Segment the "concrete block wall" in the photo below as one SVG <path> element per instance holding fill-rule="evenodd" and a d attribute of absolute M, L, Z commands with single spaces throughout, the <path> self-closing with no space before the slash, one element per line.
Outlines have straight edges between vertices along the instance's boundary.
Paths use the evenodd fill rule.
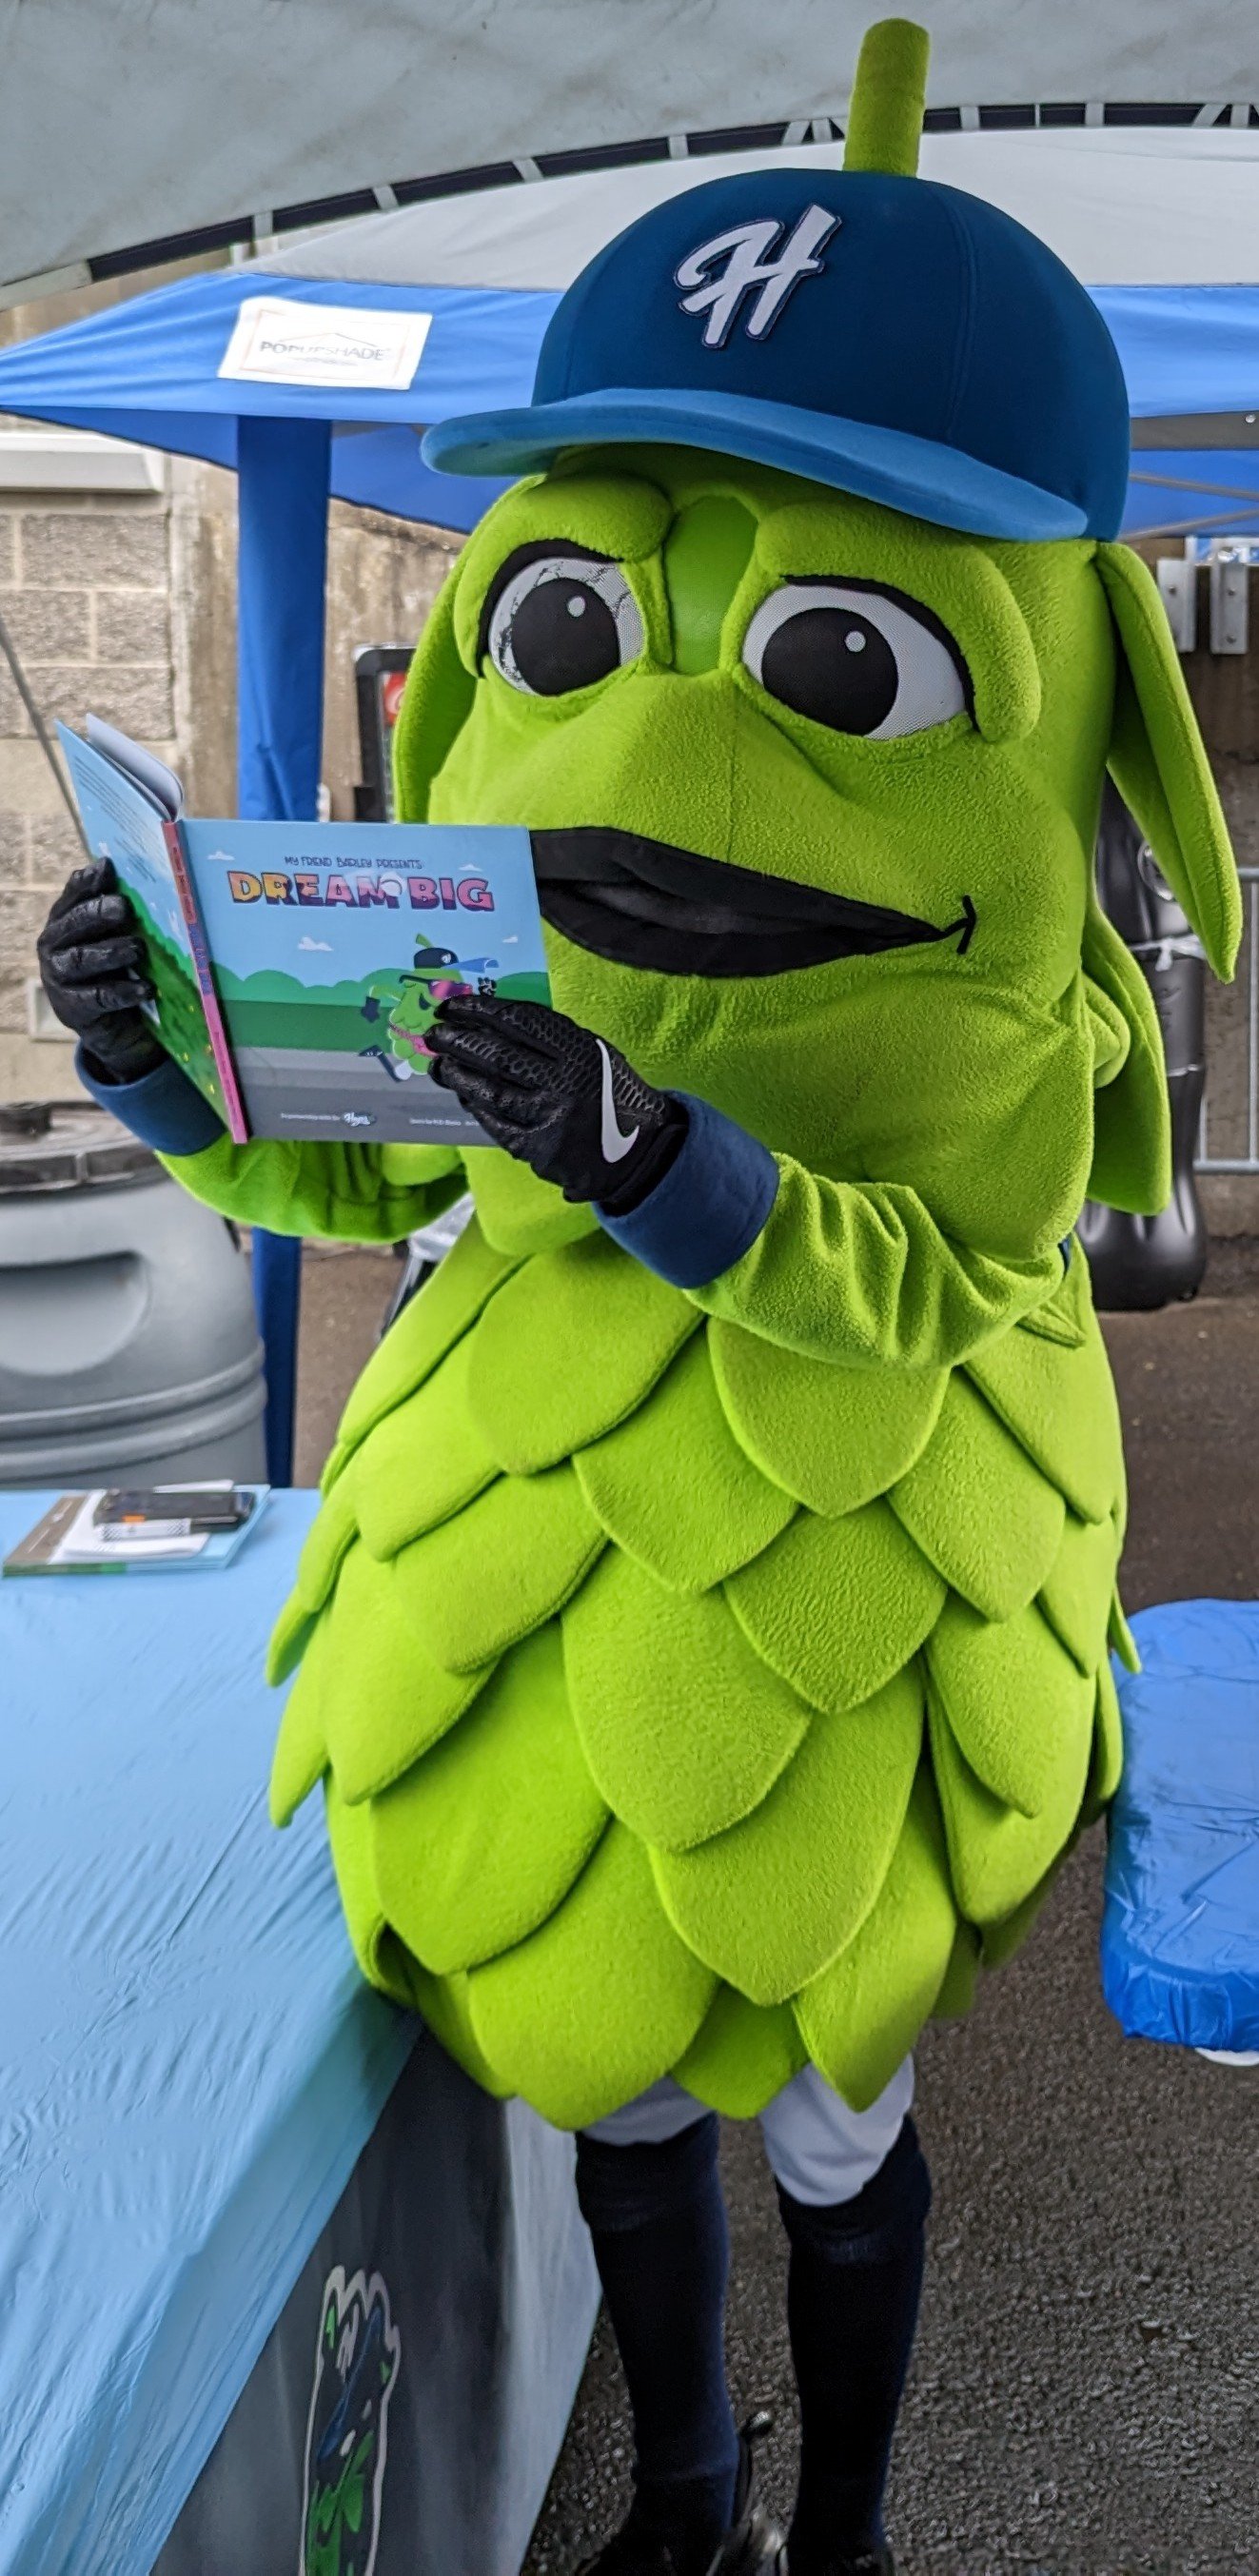
<path fill-rule="evenodd" d="M 89 707 L 134 734 L 180 770 L 191 810 L 214 814 L 235 811 L 235 483 L 230 475 L 182 459 L 167 461 L 162 491 L 135 495 L 4 490 L 4 436 L 0 432 L 0 608 L 45 721 L 80 723 Z M 73 1089 L 72 1047 L 58 1035 L 31 1033 L 28 986 L 35 973 L 34 942 L 53 896 L 81 854 L 74 828 L 6 665 L 0 659 L 0 1098 L 63 1096 Z M 337 504 L 331 512 L 326 645 L 324 774 L 336 817 L 350 817 L 360 762 L 352 660 L 360 643 L 414 643 L 455 549 L 455 541 L 431 530 Z"/>
<path fill-rule="evenodd" d="M 176 727 L 189 806 L 205 815 L 235 811 L 235 517 L 235 477 L 214 468 L 171 460 L 171 593 Z M 353 816 L 353 786 L 361 774 L 353 667 L 356 648 L 371 644 L 414 645 L 459 544 L 457 539 L 414 523 L 334 501 L 330 511 L 326 605 L 324 712 L 322 773 L 338 820 Z"/>
<path fill-rule="evenodd" d="M 170 756 L 176 755 L 170 604 L 170 506 L 167 494 L 104 495 L 0 489 L 0 608 L 47 726 L 57 717 L 79 724 L 89 706 Z M 58 1040 L 32 1040 L 26 984 L 34 972 L 33 941 L 54 894 L 81 853 L 72 823 L 6 663 L 0 662 L 0 1096 L 54 1096 L 71 1086 L 70 1049 Z"/>

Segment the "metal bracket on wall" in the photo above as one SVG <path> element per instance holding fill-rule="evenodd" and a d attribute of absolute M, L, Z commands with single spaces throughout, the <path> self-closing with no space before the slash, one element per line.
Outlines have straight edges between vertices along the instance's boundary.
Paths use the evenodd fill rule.
<path fill-rule="evenodd" d="M 1158 558 L 1156 568 L 1158 585 L 1177 650 L 1182 655 L 1194 652 L 1197 642 L 1197 565 L 1193 560 L 1182 557 Z"/>
<path fill-rule="evenodd" d="M 1249 563 L 1216 556 L 1210 562 L 1210 651 L 1220 655 L 1245 655 L 1248 649 Z"/>

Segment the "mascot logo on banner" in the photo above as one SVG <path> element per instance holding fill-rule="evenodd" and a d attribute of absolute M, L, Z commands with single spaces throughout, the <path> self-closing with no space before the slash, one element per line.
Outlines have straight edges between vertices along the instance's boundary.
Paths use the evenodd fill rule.
<path fill-rule="evenodd" d="M 319 2334 L 306 2437 L 299 2576 L 373 2576 L 377 2555 L 387 2450 L 388 2412 L 401 2364 L 401 2337 L 392 2320 L 389 2291 L 381 2275 L 358 2270 L 349 2280 L 339 2264 L 330 2271 L 321 2297 Z"/>
<path fill-rule="evenodd" d="M 745 324 L 746 336 L 758 342 L 770 333 L 794 288 L 806 277 L 820 274 L 825 264 L 818 254 L 839 226 L 839 217 L 814 203 L 803 212 L 777 258 L 769 258 L 785 227 L 775 218 L 731 228 L 700 245 L 681 262 L 675 273 L 675 283 L 685 290 L 680 309 L 689 314 L 708 313 L 702 345 L 718 349 L 726 344 L 745 298 L 756 295 Z M 727 265 L 714 277 L 713 264 L 724 259 Z"/>

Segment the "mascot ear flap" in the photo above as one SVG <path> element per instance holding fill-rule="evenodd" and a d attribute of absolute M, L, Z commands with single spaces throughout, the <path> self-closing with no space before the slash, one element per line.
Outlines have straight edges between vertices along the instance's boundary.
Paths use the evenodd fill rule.
<path fill-rule="evenodd" d="M 1201 939 L 1213 972 L 1223 980 L 1231 979 L 1242 930 L 1241 897 L 1229 835 L 1157 586 L 1147 567 L 1127 545 L 1102 542 L 1095 558 L 1119 639 L 1115 705 L 1108 765 L 1120 792 L 1150 844 L 1162 870 Z"/>
<path fill-rule="evenodd" d="M 1094 1151 L 1087 1196 L 1106 1205 L 1135 1214 L 1155 1214 L 1167 1204 L 1172 1186 L 1170 1109 L 1161 1034 L 1152 995 L 1140 966 L 1090 891 L 1082 951 L 1086 1002 L 1095 1045 Z"/>
<path fill-rule="evenodd" d="M 455 602 L 462 568 L 456 564 L 439 592 L 422 633 L 408 673 L 395 731 L 392 755 L 397 819 L 416 823 L 427 820 L 431 788 L 472 709 L 476 682 L 459 657 L 454 634 Z"/>
<path fill-rule="evenodd" d="M 1157 586 L 1143 561 L 1126 545 L 1102 543 L 1095 555 L 1117 636 L 1116 691 L 1108 764 L 1112 777 L 1197 932 L 1216 975 L 1227 980 L 1233 971 L 1242 925 L 1240 892 L 1228 833 Z M 1094 1149 L 1089 1196 L 1132 1213 L 1155 1213 L 1167 1203 L 1171 1188 L 1170 1115 L 1161 1036 L 1150 989 L 1140 967 L 1091 894 L 1085 926 L 1082 958 L 1091 1017 L 1099 1023 Z M 1106 1021 L 1127 1031 L 1128 1046 L 1106 1065 L 1103 1025 Z"/>

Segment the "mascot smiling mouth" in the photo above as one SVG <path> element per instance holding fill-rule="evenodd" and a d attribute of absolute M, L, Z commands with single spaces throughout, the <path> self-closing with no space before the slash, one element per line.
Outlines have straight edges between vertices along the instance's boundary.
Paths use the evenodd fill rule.
<path fill-rule="evenodd" d="M 959 916 L 945 926 L 809 885 L 701 856 L 679 847 L 615 828 L 534 830 L 531 836 L 542 917 L 574 944 L 613 962 L 664 973 L 721 978 L 774 974 L 898 948 L 957 940 L 959 956 L 966 953 L 977 923 L 970 896 L 961 897 Z"/>

